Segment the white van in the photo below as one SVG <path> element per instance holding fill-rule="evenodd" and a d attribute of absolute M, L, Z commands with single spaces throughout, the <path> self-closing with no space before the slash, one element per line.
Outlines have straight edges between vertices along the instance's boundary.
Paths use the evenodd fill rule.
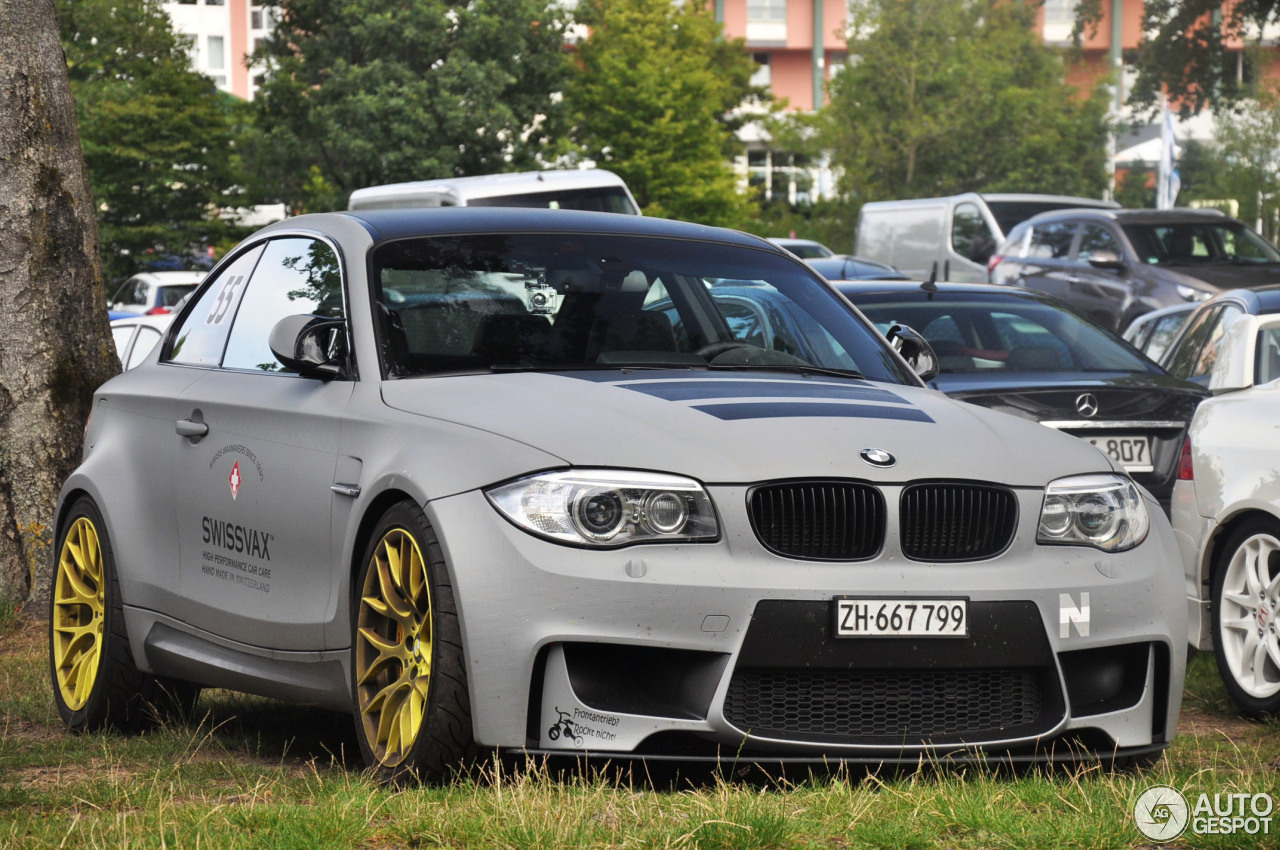
<path fill-rule="evenodd" d="M 356 190 L 350 196 L 348 208 L 352 210 L 457 206 L 488 206 L 556 208 L 640 215 L 639 207 L 623 180 L 607 170 L 591 169 L 587 170 L 552 170 L 440 179 L 373 186 Z"/>
<path fill-rule="evenodd" d="M 949 197 L 866 203 L 859 213 L 854 253 L 860 257 L 892 265 L 910 277 L 924 279 L 930 275 L 936 264 L 939 280 L 987 282 L 988 278 L 987 262 L 1006 235 L 1014 226 L 1038 213 L 1065 208 L 1119 208 L 1115 202 L 1080 197 L 1034 194 L 989 194 L 968 193 Z"/>

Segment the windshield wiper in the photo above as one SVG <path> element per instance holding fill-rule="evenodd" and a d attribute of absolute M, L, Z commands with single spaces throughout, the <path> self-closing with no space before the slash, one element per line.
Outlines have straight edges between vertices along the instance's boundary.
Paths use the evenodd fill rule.
<path fill-rule="evenodd" d="M 709 364 L 705 367 L 710 370 L 741 371 L 769 371 L 819 375 L 846 378 L 865 379 L 864 375 L 856 370 L 847 370 L 809 365 L 787 364 Z"/>

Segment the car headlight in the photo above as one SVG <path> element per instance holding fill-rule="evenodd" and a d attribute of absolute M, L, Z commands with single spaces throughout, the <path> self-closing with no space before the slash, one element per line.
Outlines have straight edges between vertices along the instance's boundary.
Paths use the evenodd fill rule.
<path fill-rule="evenodd" d="M 1144 541 L 1151 523 L 1144 501 L 1134 483 L 1124 476 L 1113 474 L 1091 474 L 1053 480 L 1046 488 L 1037 534 L 1037 543 L 1084 545 L 1115 552 L 1131 549 Z"/>
<path fill-rule="evenodd" d="M 1177 284 L 1176 289 L 1178 293 L 1184 300 L 1192 302 L 1199 302 L 1207 300 L 1214 294 L 1212 292 L 1181 284 Z"/>
<path fill-rule="evenodd" d="M 608 470 L 570 470 L 533 475 L 486 490 L 485 495 L 502 514 L 518 526 L 538 536 L 565 543 L 595 547 L 614 547 L 643 542 L 717 540 L 718 528 L 710 498 L 698 482 L 680 476 L 634 471 Z"/>

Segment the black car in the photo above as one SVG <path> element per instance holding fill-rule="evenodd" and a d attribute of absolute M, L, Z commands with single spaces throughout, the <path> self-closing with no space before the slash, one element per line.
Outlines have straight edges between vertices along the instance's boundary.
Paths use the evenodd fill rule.
<path fill-rule="evenodd" d="M 1229 326 L 1240 316 L 1245 314 L 1258 315 L 1280 312 L 1280 285 L 1241 289 L 1225 292 L 1198 306 L 1186 321 L 1161 358 L 1161 365 L 1172 374 L 1207 387 L 1218 351 L 1218 343 Z"/>
<path fill-rule="evenodd" d="M 834 255 L 829 257 L 811 258 L 804 260 L 814 269 L 829 280 L 855 280 L 874 279 L 907 280 L 908 276 L 888 264 L 850 255 Z"/>
<path fill-rule="evenodd" d="M 1109 329 L 1122 333 L 1138 315 L 1175 304 L 1204 301 L 1221 291 L 1280 282 L 1280 251 L 1243 223 L 1214 210 L 1111 210 L 1077 209 L 1042 213 L 1015 227 L 988 264 L 990 282 L 1019 285 L 1054 295 Z"/>
<path fill-rule="evenodd" d="M 1167 511 L 1184 436 L 1196 406 L 1208 393 L 1201 387 L 1171 375 L 1110 332 L 1050 296 L 1020 288 L 981 284 L 841 281 L 834 285 L 883 331 L 898 323 L 918 330 L 934 348 L 942 370 L 932 384 L 949 396 L 1032 420 L 1087 440 L 1109 455 L 1158 498 Z"/>

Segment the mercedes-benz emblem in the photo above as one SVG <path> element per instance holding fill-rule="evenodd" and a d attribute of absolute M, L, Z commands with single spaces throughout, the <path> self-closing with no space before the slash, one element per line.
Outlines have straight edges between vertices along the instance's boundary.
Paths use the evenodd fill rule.
<path fill-rule="evenodd" d="M 861 458 L 866 462 L 873 465 L 883 467 L 888 467 L 893 466 L 896 462 L 895 457 L 886 451 L 875 448 L 862 449 L 860 453 Z"/>
<path fill-rule="evenodd" d="M 1098 413 L 1099 407 L 1097 398 L 1092 393 L 1083 393 L 1076 398 L 1075 403 L 1077 411 L 1083 416 L 1088 417 L 1093 417 Z"/>

